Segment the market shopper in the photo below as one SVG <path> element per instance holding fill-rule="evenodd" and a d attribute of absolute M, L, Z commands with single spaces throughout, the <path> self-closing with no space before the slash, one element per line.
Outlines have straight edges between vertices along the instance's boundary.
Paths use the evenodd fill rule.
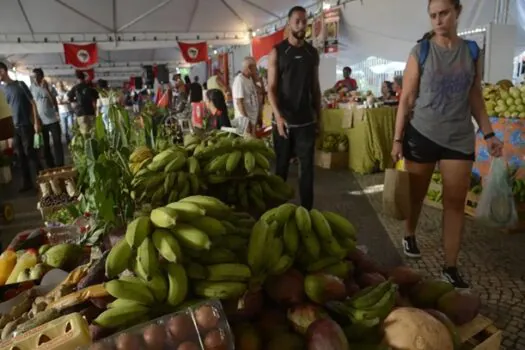
<path fill-rule="evenodd" d="M 39 133 L 41 129 L 41 125 L 36 106 L 32 95 L 28 87 L 24 82 L 13 80 L 10 78 L 6 64 L 0 62 L 0 79 L 4 84 L 2 87 L 6 97 L 7 101 L 10 106 L 12 113 L 14 128 L 14 146 L 22 172 L 22 186 L 19 192 L 25 192 L 34 188 L 31 173 L 31 166 L 32 164 L 37 172 L 43 169 L 34 146 L 34 137 L 35 133 Z"/>
<path fill-rule="evenodd" d="M 45 78 L 43 70 L 39 68 L 35 68 L 32 73 L 33 83 L 31 86 L 31 92 L 35 100 L 39 116 L 42 123 L 42 134 L 44 157 L 48 168 L 62 167 L 64 164 L 64 151 L 62 141 L 62 134 L 58 112 L 57 91 L 49 84 Z"/>
<path fill-rule="evenodd" d="M 335 85 L 334 88 L 337 90 L 344 88 L 348 91 L 354 91 L 358 90 L 358 88 L 357 81 L 351 77 L 352 72 L 351 68 L 347 66 L 343 68 L 343 79 L 338 81 Z"/>
<path fill-rule="evenodd" d="M 68 100 L 67 95 L 67 90 L 63 81 L 59 81 L 57 88 L 57 98 L 59 113 L 60 121 L 62 129 L 62 133 L 65 137 L 66 143 L 69 143 L 72 137 L 73 119 L 74 119 L 73 112 L 71 105 Z"/>
<path fill-rule="evenodd" d="M 286 180 L 288 175 L 290 161 L 293 155 L 298 157 L 300 165 L 300 171 L 299 188 L 301 205 L 308 209 L 312 209 L 314 197 L 314 156 L 317 127 L 320 122 L 321 102 L 321 94 L 319 82 L 319 56 L 316 49 L 305 41 L 308 13 L 303 7 L 297 6 L 291 9 L 288 14 L 288 25 L 290 29 L 290 34 L 287 39 L 275 46 L 269 56 L 268 75 L 268 93 L 274 116 L 273 125 L 273 136 L 276 155 L 276 174 Z"/>
<path fill-rule="evenodd" d="M 234 102 L 235 120 L 247 119 L 249 123 L 245 123 L 247 127 L 244 133 L 249 133 L 255 136 L 255 132 L 258 121 L 259 113 L 259 103 L 258 94 L 254 79 L 257 79 L 257 71 L 256 62 L 253 57 L 246 57 L 243 61 L 242 72 L 235 77 L 232 88 L 232 95 Z"/>
<path fill-rule="evenodd" d="M 225 100 L 224 95 L 221 90 L 217 89 L 211 89 L 206 91 L 206 106 L 209 113 L 207 120 L 207 129 L 212 130 L 216 129 L 219 130 L 223 127 L 232 127 L 228 115 L 228 109 Z"/>
<path fill-rule="evenodd" d="M 410 190 L 411 212 L 406 222 L 405 235 L 402 242 L 405 255 L 416 258 L 421 256 L 416 242 L 415 233 L 423 201 L 437 162 L 441 173 L 443 182 L 443 245 L 445 261 L 442 272 L 444 278 L 458 288 L 469 288 L 456 267 L 464 222 L 464 208 L 466 195 L 469 189 L 473 162 L 475 158 L 475 134 L 471 116 L 475 118 L 486 141 L 490 154 L 495 157 L 500 157 L 502 153 L 502 143 L 494 134 L 486 112 L 481 90 L 481 62 L 476 58 L 480 50 L 474 42 L 468 42 L 460 38 L 457 33 L 457 24 L 462 8 L 459 0 L 428 0 L 428 11 L 434 31 L 415 46 L 410 53 L 403 79 L 403 93 L 398 107 L 392 155 L 395 162 L 404 157 L 406 170 L 410 173 Z"/>
<path fill-rule="evenodd" d="M 96 106 L 97 100 L 99 96 L 97 91 L 87 82 L 84 72 L 80 71 L 76 71 L 77 84 L 68 92 L 68 100 L 72 103 L 74 103 L 74 109 L 76 116 L 76 121 L 78 125 L 80 133 L 84 135 L 90 131 L 93 125 L 95 120 Z"/>

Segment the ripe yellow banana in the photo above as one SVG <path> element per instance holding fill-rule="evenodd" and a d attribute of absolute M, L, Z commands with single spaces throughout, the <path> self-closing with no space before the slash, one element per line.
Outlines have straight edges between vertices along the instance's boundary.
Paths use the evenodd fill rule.
<path fill-rule="evenodd" d="M 155 229 L 152 235 L 152 240 L 155 247 L 161 256 L 165 259 L 170 262 L 177 263 L 181 263 L 183 255 L 181 248 L 177 240 L 172 232 L 168 230 L 164 229 Z"/>
<path fill-rule="evenodd" d="M 114 278 L 125 270 L 126 270 L 129 265 L 129 262 L 132 256 L 132 251 L 130 246 L 125 238 L 123 238 L 113 246 L 107 257 L 105 264 L 106 276 L 110 279 Z"/>
<path fill-rule="evenodd" d="M 133 300 L 145 305 L 151 305 L 154 301 L 154 296 L 145 284 L 141 284 L 132 282 L 117 280 L 112 280 L 104 284 L 106 291 L 112 296 L 118 299 L 120 298 L 123 299 Z"/>
<path fill-rule="evenodd" d="M 128 224 L 127 227 L 125 236 L 126 240 L 131 247 L 136 248 L 140 245 L 145 238 L 150 234 L 152 230 L 152 226 L 149 217 L 145 216 L 139 216 Z"/>
<path fill-rule="evenodd" d="M 171 263 L 167 265 L 168 287 L 168 292 L 167 301 L 169 305 L 173 306 L 177 306 L 182 303 L 185 299 L 188 293 L 188 279 L 184 267 L 180 264 Z"/>

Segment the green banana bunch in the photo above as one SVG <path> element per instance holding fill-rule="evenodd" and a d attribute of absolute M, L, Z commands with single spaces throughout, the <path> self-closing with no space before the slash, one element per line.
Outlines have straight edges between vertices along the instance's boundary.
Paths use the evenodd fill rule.
<path fill-rule="evenodd" d="M 117 299 L 113 304 L 115 304 L 99 315 L 93 322 L 95 324 L 104 328 L 112 328 L 110 329 L 120 328 L 126 325 L 132 325 L 137 323 L 150 312 L 150 308 L 147 306 L 132 302 L 132 301 L 124 303 L 120 302 L 116 303 L 121 299 Z"/>
<path fill-rule="evenodd" d="M 141 283 L 131 282 L 123 280 L 112 280 L 104 284 L 106 291 L 112 296 L 118 299 L 125 299 L 135 301 L 141 304 L 146 305 L 152 305 L 155 300 L 153 293 L 149 289 L 145 283 Z"/>
<path fill-rule="evenodd" d="M 184 267 L 180 264 L 171 263 L 167 265 L 166 269 L 168 281 L 168 286 L 167 301 L 169 305 L 174 306 L 178 306 L 185 300 L 188 293 L 188 278 Z"/>
<path fill-rule="evenodd" d="M 164 229 L 155 229 L 152 235 L 153 244 L 160 255 L 165 259 L 170 262 L 176 263 L 181 262 L 183 257 L 182 250 L 178 242 L 173 233 L 168 230 Z"/>
<path fill-rule="evenodd" d="M 132 251 L 130 246 L 125 238 L 123 238 L 113 246 L 108 255 L 106 259 L 105 266 L 106 275 L 110 280 L 116 277 L 125 270 L 127 269 L 130 260 L 132 256 Z"/>

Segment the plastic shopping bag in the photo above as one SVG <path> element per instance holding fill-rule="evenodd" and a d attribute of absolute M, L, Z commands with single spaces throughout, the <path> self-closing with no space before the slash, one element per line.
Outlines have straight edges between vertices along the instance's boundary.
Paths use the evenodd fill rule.
<path fill-rule="evenodd" d="M 518 218 L 512 188 L 510 173 L 506 163 L 502 158 L 494 158 L 492 161 L 489 174 L 485 184 L 479 201 L 476 210 L 476 218 L 485 224 L 493 227 L 504 228 L 510 228 L 517 224 Z"/>
<path fill-rule="evenodd" d="M 34 145 L 33 145 L 35 149 L 39 149 L 41 148 L 43 144 L 43 140 L 42 133 L 35 133 L 34 136 Z"/>
<path fill-rule="evenodd" d="M 385 174 L 383 194 L 383 212 L 388 216 L 398 220 L 406 220 L 410 212 L 410 194 L 409 173 L 403 170 L 391 169 L 386 169 Z"/>

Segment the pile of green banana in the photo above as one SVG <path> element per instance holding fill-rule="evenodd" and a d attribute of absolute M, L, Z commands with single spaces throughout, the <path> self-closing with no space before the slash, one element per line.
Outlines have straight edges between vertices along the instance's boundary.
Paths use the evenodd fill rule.
<path fill-rule="evenodd" d="M 198 160 L 194 157 L 189 157 L 187 152 L 184 148 L 177 146 L 172 146 L 155 155 L 148 147 L 140 147 L 134 150 L 130 157 L 129 167 L 134 176 L 132 183 L 134 190 L 132 196 L 140 203 L 147 203 L 156 206 L 162 205 L 173 202 L 191 195 L 202 193 L 206 190 L 205 184 L 201 181 L 200 174 L 200 165 Z"/>
<path fill-rule="evenodd" d="M 98 325 L 117 327 L 129 316 L 128 306 L 133 304 L 134 315 L 146 316 L 149 312 L 163 306 L 176 307 L 183 303 L 190 295 L 195 297 L 228 299 L 240 297 L 247 290 L 247 283 L 251 276 L 251 270 L 243 261 L 251 230 L 255 220 L 246 214 L 234 213 L 231 208 L 216 198 L 198 195 L 187 197 L 179 201 L 152 210 L 149 216 L 139 216 L 128 224 L 124 238 L 113 247 L 108 255 L 105 268 L 107 277 L 112 280 L 105 285 L 108 293 L 118 299 L 97 320 Z"/>
<path fill-rule="evenodd" d="M 342 261 L 348 252 L 356 248 L 356 232 L 354 226 L 347 220 L 336 213 L 314 209 L 309 211 L 303 207 L 290 203 L 285 203 L 264 213 L 261 218 L 254 226 L 249 242 L 247 260 L 253 274 L 252 283 L 261 283 L 268 274 L 281 274 L 293 265 L 304 271 L 317 272 L 321 271 L 345 278 L 353 269 L 352 263 Z"/>
<path fill-rule="evenodd" d="M 441 203 L 443 198 L 442 192 L 441 190 L 429 189 L 426 195 L 426 198 L 433 202 Z"/>
<path fill-rule="evenodd" d="M 343 325 L 343 329 L 348 340 L 353 341 L 359 341 L 369 337 L 373 337 L 378 330 L 378 327 L 381 323 L 391 312 L 395 305 L 397 290 L 397 285 L 388 280 L 375 286 L 365 288 L 349 299 L 343 302 L 332 301 L 327 303 L 327 307 L 330 313 Z"/>

